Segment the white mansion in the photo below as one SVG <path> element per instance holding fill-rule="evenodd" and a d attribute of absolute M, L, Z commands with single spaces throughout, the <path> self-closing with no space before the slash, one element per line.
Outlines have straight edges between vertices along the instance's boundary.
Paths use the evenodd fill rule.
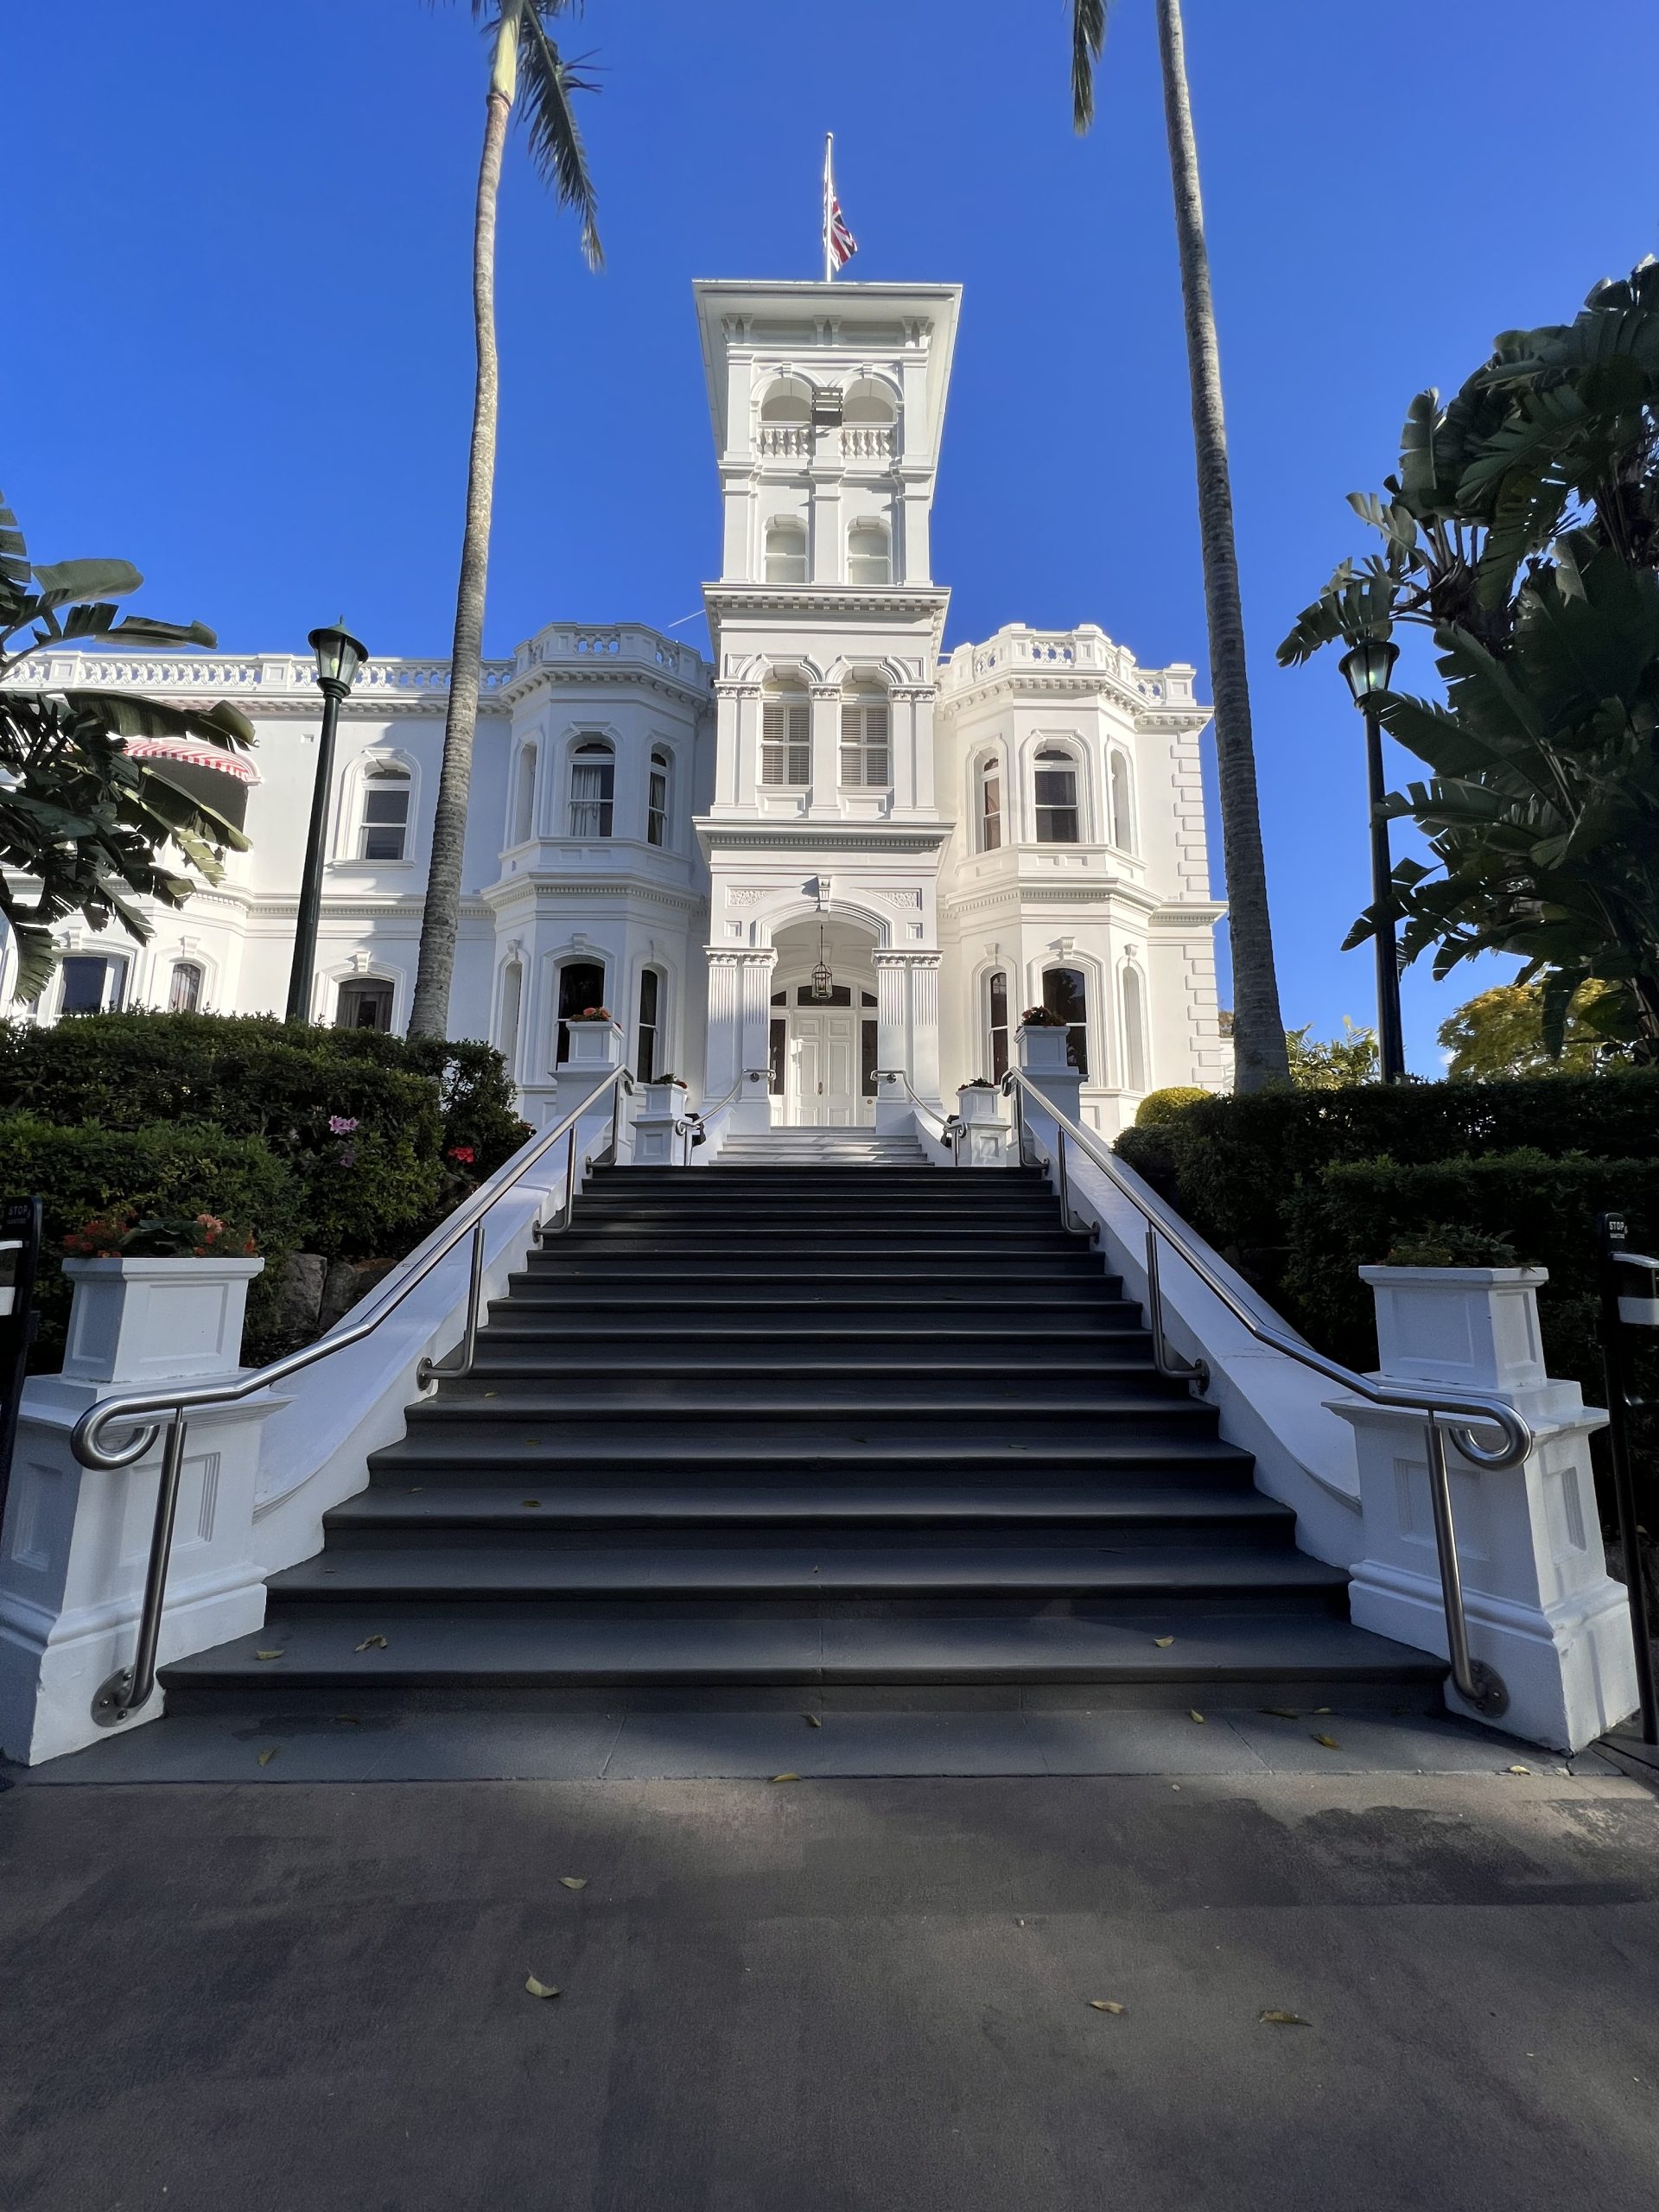
<path fill-rule="evenodd" d="M 562 1055 L 561 1017 L 601 1002 L 624 1024 L 637 1071 L 679 1073 L 710 1104 L 754 1074 L 741 1121 L 841 1125 L 874 1119 L 876 1070 L 902 1069 L 929 1101 L 1005 1068 L 1021 1007 L 1042 1001 L 1068 1020 L 1086 1120 L 1115 1133 L 1152 1086 L 1227 1084 L 1229 1056 L 1218 1030 L 1198 741 L 1207 719 L 1186 664 L 1147 671 L 1093 625 L 1058 635 L 1014 626 L 941 656 L 948 593 L 933 582 L 928 531 L 960 296 L 957 286 L 707 282 L 695 287 L 724 507 L 721 575 L 704 593 L 715 660 L 641 626 L 550 626 L 483 674 L 451 1032 L 492 1039 L 509 1056 L 531 1120 L 545 1119 Z M 31 663 L 48 682 L 232 699 L 253 719 L 258 740 L 238 779 L 202 770 L 245 810 L 251 849 L 181 911 L 157 910 L 149 944 L 71 925 L 41 1014 L 125 1004 L 257 1012 L 284 1003 L 321 707 L 308 657 L 62 654 Z M 342 709 L 312 1013 L 317 1020 L 402 1027 L 411 993 L 448 672 L 445 662 L 374 659 Z"/>

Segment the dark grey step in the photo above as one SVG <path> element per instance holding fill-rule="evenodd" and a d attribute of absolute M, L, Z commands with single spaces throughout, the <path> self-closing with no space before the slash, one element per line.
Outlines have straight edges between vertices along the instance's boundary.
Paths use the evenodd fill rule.
<path fill-rule="evenodd" d="M 976 1618 L 972 1613 L 911 1620 L 838 1616 L 832 1602 L 806 1606 L 794 1618 L 562 1618 L 546 1608 L 506 1604 L 451 1607 L 297 1605 L 282 1608 L 280 1643 L 270 1643 L 271 1626 L 161 1669 L 170 1708 L 188 1711 L 192 1691 L 251 1690 L 278 1700 L 290 1688 L 654 1686 L 1097 1684 L 1106 1690 L 1191 1685 L 1192 1694 L 1234 1682 L 1425 1682 L 1444 1675 L 1443 1662 L 1322 1614 L 1274 1616 L 1172 1599 L 1166 1608 L 1171 1643 L 1160 1649 L 1144 1613 Z M 385 1648 L 354 1649 L 372 1635 L 385 1637 Z M 282 1650 L 276 1661 L 256 1660 L 260 1649 Z"/>
<path fill-rule="evenodd" d="M 1102 1335 L 1077 1347 L 1060 1346 L 1048 1332 L 1037 1339 L 1040 1348 L 1023 1361 L 998 1338 L 979 1354 L 948 1335 L 905 1340 L 868 1332 L 838 1339 L 807 1333 L 786 1342 L 751 1342 L 730 1332 L 707 1342 L 632 1341 L 618 1333 L 580 1342 L 552 1332 L 527 1341 L 493 1329 L 481 1334 L 467 1382 L 518 1381 L 569 1376 L 583 1393 L 612 1383 L 660 1382 L 666 1390 L 690 1379 L 713 1391 L 783 1379 L 793 1387 L 828 1380 L 871 1385 L 871 1403 L 880 1403 L 886 1387 L 896 1381 L 922 1388 L 965 1380 L 976 1387 L 1001 1381 L 1020 1404 L 1052 1388 L 1065 1392 L 1103 1377 L 1155 1376 L 1149 1336 L 1141 1331 Z M 792 1405 L 798 1391 L 792 1387 L 777 1402 Z"/>
<path fill-rule="evenodd" d="M 1114 1544 L 1166 1541 L 1173 1529 L 1190 1529 L 1207 1546 L 1224 1540 L 1287 1541 L 1294 1532 L 1294 1513 L 1254 1489 L 1189 1476 L 1151 1483 L 1128 1476 L 1090 1483 L 977 1484 L 943 1478 L 932 1484 L 891 1478 L 861 1484 L 822 1478 L 793 1484 L 731 1482 L 581 1483 L 562 1474 L 555 1482 L 492 1488 L 373 1484 L 323 1516 L 330 1541 L 460 1541 L 471 1532 L 512 1532 L 520 1541 L 570 1530 L 642 1531 L 648 1541 L 664 1529 L 721 1532 L 722 1541 L 767 1539 L 779 1529 L 810 1530 L 819 1542 L 846 1534 L 857 1541 L 878 1527 L 885 1539 L 908 1529 L 918 1542 L 938 1541 L 941 1531 L 1009 1531 L 1052 1542 L 1073 1531 L 1084 1541 L 1105 1533 Z"/>
<path fill-rule="evenodd" d="M 1289 1608 L 1345 1600 L 1347 1574 L 1287 1548 L 1107 1547 L 1097 1542 L 1045 1547 L 1024 1535 L 999 1542 L 963 1540 L 896 1546 L 875 1541 L 829 1547 L 800 1541 L 738 1547 L 684 1539 L 621 1548 L 585 1543 L 359 1548 L 316 1557 L 270 1578 L 272 1604 L 461 1603 L 584 1600 L 637 1601 L 842 1598 L 958 1602 L 965 1599 L 1226 1598 L 1273 1600 Z"/>
<path fill-rule="evenodd" d="M 484 1342 L 538 1344 L 560 1351 L 627 1351 L 641 1360 L 682 1357 L 713 1344 L 741 1344 L 752 1352 L 826 1350 L 859 1359 L 861 1348 L 901 1357 L 971 1344 L 979 1339 L 1064 1353 L 1111 1344 L 1119 1338 L 1147 1342 L 1137 1310 L 1122 1306 L 1099 1314 L 1069 1307 L 1039 1315 L 988 1307 L 934 1316 L 921 1309 L 881 1321 L 856 1307 L 844 1306 L 827 1315 L 816 1303 L 809 1311 L 791 1302 L 781 1307 L 755 1309 L 754 1331 L 764 1331 L 763 1344 L 734 1319 L 730 1307 L 658 1308 L 648 1327 L 642 1327 L 638 1307 L 601 1315 L 589 1306 L 553 1313 L 527 1300 L 491 1303 Z"/>
<path fill-rule="evenodd" d="M 569 1423 L 617 1415 L 633 1420 L 764 1420 L 785 1424 L 797 1435 L 804 1424 L 857 1419 L 939 1421 L 942 1416 L 970 1414 L 1014 1429 L 1032 1416 L 1046 1423 L 1151 1413 L 1178 1417 L 1190 1401 L 1176 1395 L 1183 1386 L 1158 1376 L 1149 1364 L 1119 1374 L 1099 1365 L 1046 1378 L 1030 1373 L 911 1369 L 886 1377 L 852 1369 L 793 1376 L 786 1371 L 713 1373 L 699 1368 L 683 1374 L 622 1371 L 577 1377 L 552 1390 L 544 1374 L 512 1374 L 503 1365 L 462 1381 L 440 1381 L 437 1396 L 410 1409 L 409 1419 Z M 1193 1416 L 1213 1415 L 1211 1409 L 1195 1405 Z"/>
<path fill-rule="evenodd" d="M 510 1313 L 613 1314 L 645 1327 L 658 1314 L 674 1325 L 770 1325 L 792 1316 L 836 1320 L 844 1317 L 867 1318 L 873 1308 L 893 1314 L 894 1326 L 918 1326 L 935 1317 L 942 1326 L 977 1326 L 992 1319 L 1012 1323 L 1051 1319 L 1069 1327 L 1138 1319 L 1141 1307 L 1121 1296 L 1114 1277 L 1066 1277 L 1014 1283 L 1000 1273 L 994 1294 L 988 1287 L 961 1287 L 868 1281 L 790 1285 L 783 1298 L 773 1282 L 764 1298 L 739 1299 L 728 1291 L 715 1303 L 699 1280 L 665 1281 L 659 1276 L 613 1287 L 590 1277 L 574 1284 L 544 1271 L 512 1276 L 508 1298 L 491 1301 L 491 1316 Z"/>

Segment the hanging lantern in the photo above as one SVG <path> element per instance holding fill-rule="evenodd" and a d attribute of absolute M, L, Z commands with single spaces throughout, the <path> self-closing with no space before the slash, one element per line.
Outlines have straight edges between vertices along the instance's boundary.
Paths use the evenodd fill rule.
<path fill-rule="evenodd" d="M 835 988 L 833 975 L 828 965 L 825 952 L 823 926 L 820 926 L 820 960 L 812 971 L 810 983 L 810 996 L 814 1001 L 825 1002 L 831 999 Z"/>

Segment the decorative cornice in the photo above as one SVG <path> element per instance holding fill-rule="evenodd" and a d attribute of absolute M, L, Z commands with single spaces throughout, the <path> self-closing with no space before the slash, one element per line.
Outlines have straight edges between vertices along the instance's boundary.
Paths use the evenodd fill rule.
<path fill-rule="evenodd" d="M 793 855 L 815 850 L 829 852 L 862 851 L 916 853 L 937 851 L 949 840 L 952 828 L 946 824 L 912 827 L 873 823 L 855 828 L 815 823 L 809 819 L 770 824 L 717 822 L 702 817 L 694 825 L 711 850 L 784 849 Z"/>

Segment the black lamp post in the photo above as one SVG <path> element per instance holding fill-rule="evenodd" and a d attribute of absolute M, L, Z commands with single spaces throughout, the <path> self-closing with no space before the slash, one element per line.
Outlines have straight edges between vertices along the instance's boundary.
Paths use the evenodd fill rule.
<path fill-rule="evenodd" d="M 1366 638 L 1355 642 L 1339 664 L 1365 720 L 1374 906 L 1379 917 L 1375 936 L 1378 1035 L 1382 1078 L 1386 1084 L 1402 1080 L 1406 1074 L 1395 930 L 1392 907 L 1390 852 L 1387 821 L 1382 810 L 1385 795 L 1377 697 L 1387 690 L 1400 649 L 1386 639 Z"/>
<path fill-rule="evenodd" d="M 308 1015 L 321 906 L 322 853 L 332 783 L 338 711 L 366 656 L 364 645 L 339 625 L 312 631 L 308 640 L 317 658 L 317 680 L 324 702 L 310 817 L 296 926 L 295 945 L 285 1017 L 288 1021 L 305 1021 Z"/>

